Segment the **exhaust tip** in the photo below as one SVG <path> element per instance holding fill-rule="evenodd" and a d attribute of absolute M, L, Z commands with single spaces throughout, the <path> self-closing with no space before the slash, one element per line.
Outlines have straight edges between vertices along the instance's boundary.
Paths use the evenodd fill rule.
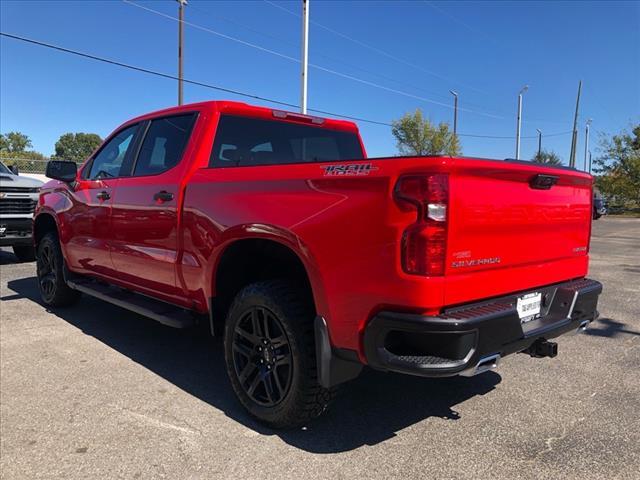
<path fill-rule="evenodd" d="M 464 371 L 459 374 L 460 376 L 471 377 L 485 372 L 497 368 L 501 356 L 500 354 L 488 355 L 490 356 L 483 357 L 479 360 L 475 367 Z"/>

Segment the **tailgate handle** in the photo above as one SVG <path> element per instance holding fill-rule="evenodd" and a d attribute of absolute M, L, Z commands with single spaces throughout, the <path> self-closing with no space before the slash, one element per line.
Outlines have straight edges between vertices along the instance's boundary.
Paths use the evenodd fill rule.
<path fill-rule="evenodd" d="M 551 189 L 551 187 L 557 183 L 560 177 L 554 175 L 542 174 L 536 174 L 530 181 L 530 187 L 534 189 L 547 190 Z"/>

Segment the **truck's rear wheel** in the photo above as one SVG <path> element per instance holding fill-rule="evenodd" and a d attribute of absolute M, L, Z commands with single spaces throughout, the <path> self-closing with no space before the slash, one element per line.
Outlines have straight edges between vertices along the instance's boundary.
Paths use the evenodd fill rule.
<path fill-rule="evenodd" d="M 68 306 L 75 302 L 79 296 L 79 292 L 69 288 L 65 281 L 63 272 L 64 266 L 64 260 L 57 235 L 53 232 L 49 232 L 39 241 L 36 266 L 37 270 L 38 285 L 43 303 L 49 306 L 57 307 Z"/>
<path fill-rule="evenodd" d="M 20 262 L 30 262 L 35 260 L 35 248 L 30 245 L 14 245 L 12 248 L 15 256 L 17 257 Z"/>
<path fill-rule="evenodd" d="M 333 397 L 334 391 L 319 386 L 317 376 L 313 323 L 313 309 L 303 301 L 303 296 L 288 282 L 276 280 L 251 284 L 240 291 L 229 311 L 225 329 L 225 356 L 227 371 L 236 395 L 252 416 L 274 428 L 288 428 L 301 425 L 324 412 Z"/>

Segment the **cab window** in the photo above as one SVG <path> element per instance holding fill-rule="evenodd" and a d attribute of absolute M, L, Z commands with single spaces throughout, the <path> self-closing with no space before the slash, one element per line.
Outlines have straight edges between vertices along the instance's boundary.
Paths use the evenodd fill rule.
<path fill-rule="evenodd" d="M 219 122 L 211 155 L 209 166 L 214 168 L 227 167 L 288 164 L 360 159 L 364 157 L 358 135 L 354 132 L 343 131 L 283 121 L 259 119 L 229 115 L 222 115 Z"/>
<path fill-rule="evenodd" d="M 112 178 L 120 176 L 121 169 L 125 158 L 132 145 L 136 133 L 139 125 L 134 125 L 124 129 L 118 133 L 109 140 L 92 160 L 89 172 L 85 178 L 94 180 L 99 179 Z"/>
<path fill-rule="evenodd" d="M 151 121 L 140 149 L 135 165 L 133 176 L 139 176 L 154 175 L 162 173 L 177 165 L 182 158 L 184 151 L 189 139 L 196 116 L 195 112 L 187 114 L 155 119 Z"/>

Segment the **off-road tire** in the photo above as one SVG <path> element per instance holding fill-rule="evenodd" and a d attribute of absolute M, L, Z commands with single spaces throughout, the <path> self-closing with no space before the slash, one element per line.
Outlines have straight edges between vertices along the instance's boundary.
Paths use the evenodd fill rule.
<path fill-rule="evenodd" d="M 270 280 L 248 285 L 237 294 L 228 313 L 225 326 L 224 345 L 226 367 L 234 392 L 242 404 L 254 418 L 273 428 L 291 428 L 303 425 L 322 414 L 328 407 L 335 395 L 336 389 L 324 389 L 318 382 L 313 324 L 314 318 L 314 309 L 305 298 L 304 294 L 290 282 L 281 280 Z M 242 382 L 240 378 L 243 372 L 238 372 L 238 361 L 243 359 L 233 345 L 238 346 L 238 338 L 245 339 L 246 331 L 238 337 L 237 328 L 245 324 L 255 310 L 263 312 L 261 316 L 273 315 L 270 326 L 267 330 L 282 330 L 286 337 L 292 370 L 287 390 L 276 404 L 262 404 L 248 393 L 250 380 Z M 266 377 L 270 373 L 259 369 L 266 367 L 256 361 L 253 368 L 258 368 L 256 377 L 263 371 Z M 277 374 L 275 368 L 281 368 L 276 360 L 271 362 L 273 368 L 272 375 L 283 375 L 280 369 Z M 279 357 L 278 352 L 282 353 L 287 350 L 282 347 L 271 357 L 267 357 L 267 363 Z M 266 379 L 262 384 L 265 393 L 269 390 Z M 273 345 L 280 344 L 282 340 L 275 339 Z M 266 361 L 258 355 L 259 360 Z M 260 348 L 259 341 L 256 349 Z"/>
<path fill-rule="evenodd" d="M 55 232 L 49 232 L 43 236 L 38 244 L 36 261 L 38 284 L 42 301 L 45 305 L 53 307 L 61 307 L 68 306 L 76 302 L 80 296 L 79 292 L 70 288 L 66 283 L 64 276 L 64 260 L 59 241 Z"/>

